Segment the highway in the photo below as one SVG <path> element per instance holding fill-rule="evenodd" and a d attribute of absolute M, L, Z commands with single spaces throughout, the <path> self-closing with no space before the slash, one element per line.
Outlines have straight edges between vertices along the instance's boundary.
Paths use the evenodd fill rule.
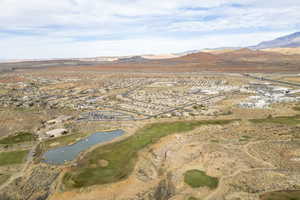
<path fill-rule="evenodd" d="M 274 82 L 275 83 L 283 84 L 296 87 L 300 87 L 300 83 L 293 83 L 285 81 L 276 80 L 265 78 L 261 76 L 260 77 L 251 75 L 249 74 L 243 74 L 243 76 L 254 79 L 262 81 Z"/>

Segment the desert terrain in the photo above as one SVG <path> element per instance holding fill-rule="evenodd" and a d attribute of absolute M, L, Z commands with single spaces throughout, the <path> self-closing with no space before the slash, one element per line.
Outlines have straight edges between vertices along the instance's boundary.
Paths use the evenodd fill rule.
<path fill-rule="evenodd" d="M 135 56 L 123 58 L 124 57 L 111 61 L 106 61 L 94 59 L 84 59 L 39 61 L 28 61 L 13 63 L 0 63 L 0 70 L 9 72 L 14 71 L 21 71 L 25 69 L 30 70 L 49 70 L 53 71 L 57 70 L 78 71 L 89 71 L 112 72 L 204 72 L 202 71 L 212 72 L 257 73 L 274 73 L 278 72 L 285 73 L 298 73 L 300 70 L 300 54 L 286 54 L 274 49 L 253 50 L 246 48 L 235 50 L 219 50 L 203 51 L 182 56 L 167 55 L 147 56 Z M 293 51 L 297 51 L 295 47 Z"/>
<path fill-rule="evenodd" d="M 175 0 L 171 1 L 149 0 L 27 0 L 0 0 L 0 200 L 300 200 L 300 1 L 292 0 L 283 1 L 233 0 Z"/>
<path fill-rule="evenodd" d="M 151 60 L 139 57 L 124 58 L 111 62 L 62 66 L 58 63 L 45 67 L 41 64 L 45 61 L 34 62 L 35 67 L 17 67 L 0 74 L 0 180 L 0 200 L 96 200 L 100 199 L 111 200 L 173 200 L 234 200 L 297 199 L 300 191 L 300 157 L 299 124 L 300 109 L 299 56 L 241 49 L 234 51 L 215 54 L 200 52 L 179 57 Z"/>

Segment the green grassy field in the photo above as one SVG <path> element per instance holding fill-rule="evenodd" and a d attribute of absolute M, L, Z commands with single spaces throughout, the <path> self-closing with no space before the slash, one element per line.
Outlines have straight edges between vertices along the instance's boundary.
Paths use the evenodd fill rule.
<path fill-rule="evenodd" d="M 25 157 L 28 155 L 29 151 L 25 150 L 26 151 L 18 151 L 8 152 L 4 152 L 0 153 L 0 166 L 16 164 L 20 164 L 24 162 L 25 161 Z"/>
<path fill-rule="evenodd" d="M 277 192 L 270 192 L 260 196 L 260 199 L 263 200 L 300 200 L 300 191 L 279 191 Z"/>
<path fill-rule="evenodd" d="M 291 126 L 300 124 L 300 114 L 296 114 L 298 115 L 290 116 L 285 116 L 273 117 L 270 115 L 269 117 L 261 119 L 253 119 L 249 120 L 250 122 L 255 123 L 273 123 L 285 125 L 291 125 Z M 300 108 L 299 106 L 295 106 L 294 108 L 293 106 L 293 110 L 300 112 Z"/>
<path fill-rule="evenodd" d="M 211 120 L 209 121 L 197 121 L 181 122 L 159 123 L 149 125 L 139 130 L 132 136 L 124 140 L 97 148 L 93 151 L 87 154 L 84 159 L 79 161 L 77 167 L 73 168 L 70 172 L 66 173 L 63 179 L 63 182 L 66 188 L 77 188 L 100 184 L 115 182 L 127 177 L 133 170 L 137 156 L 137 152 L 147 146 L 156 142 L 161 138 L 168 135 L 176 133 L 181 133 L 193 130 L 197 127 L 204 125 L 224 125 L 236 120 Z M 108 166 L 102 168 L 99 162 L 100 160 L 104 160 L 108 161 Z"/>
<path fill-rule="evenodd" d="M 8 93 L 8 91 L 6 89 L 0 88 L 0 95 L 4 95 Z"/>
<path fill-rule="evenodd" d="M 195 170 L 190 170 L 186 172 L 185 171 L 184 178 L 184 182 L 193 188 L 204 187 L 206 186 L 212 189 L 216 188 L 218 185 L 218 179 L 214 177 L 209 177 L 211 176 L 206 175 L 206 173 L 202 171 L 194 169 Z"/>
<path fill-rule="evenodd" d="M 200 200 L 198 198 L 194 197 L 190 197 L 186 200 Z"/>
<path fill-rule="evenodd" d="M 77 133 L 74 134 L 72 134 L 59 137 L 47 140 L 40 145 L 43 145 L 43 148 L 47 149 L 59 146 L 65 146 L 75 142 L 78 140 L 83 138 L 87 136 L 89 134 Z"/>
<path fill-rule="evenodd" d="M 285 125 L 296 125 L 300 124 L 300 115 L 296 115 L 294 116 L 288 116 L 276 117 L 272 117 L 261 119 L 251 119 L 250 121 L 253 123 L 273 123 Z"/>
<path fill-rule="evenodd" d="M 35 137 L 33 134 L 26 132 L 19 132 L 14 135 L 6 137 L 2 139 L 0 139 L 0 144 L 5 144 L 9 145 L 19 143 L 26 142 L 35 141 L 36 138 Z"/>

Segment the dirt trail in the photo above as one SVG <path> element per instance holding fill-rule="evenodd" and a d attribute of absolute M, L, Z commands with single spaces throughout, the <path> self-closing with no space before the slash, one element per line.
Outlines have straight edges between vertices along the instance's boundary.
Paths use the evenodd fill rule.
<path fill-rule="evenodd" d="M 205 198 L 205 200 L 215 200 L 215 198 L 214 196 L 221 192 L 225 188 L 221 187 L 224 185 L 223 183 L 226 179 L 235 177 L 241 173 L 247 173 L 252 171 L 261 170 L 273 170 L 277 169 L 270 163 L 260 159 L 256 157 L 249 153 L 248 148 L 251 145 L 260 143 L 265 141 L 258 141 L 254 142 L 250 142 L 246 144 L 243 148 L 243 152 L 244 152 L 250 157 L 254 159 L 258 162 L 263 163 L 261 164 L 269 166 L 271 167 L 263 168 L 256 168 L 245 170 L 239 170 L 235 172 L 232 174 L 225 176 L 221 177 L 218 188 Z"/>
<path fill-rule="evenodd" d="M 1 190 L 13 182 L 14 180 L 23 176 L 26 170 L 27 170 L 31 163 L 33 159 L 33 154 L 37 147 L 39 143 L 38 143 L 34 145 L 28 154 L 26 160 L 26 162 L 25 162 L 23 167 L 22 170 L 12 175 L 5 183 L 0 186 L 0 190 Z"/>

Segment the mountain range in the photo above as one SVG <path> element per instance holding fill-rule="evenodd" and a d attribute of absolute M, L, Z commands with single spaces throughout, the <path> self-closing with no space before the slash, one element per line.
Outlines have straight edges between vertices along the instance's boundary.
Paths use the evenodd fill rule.
<path fill-rule="evenodd" d="M 295 54 L 300 54 L 300 32 L 296 32 L 291 34 L 274 39 L 273 40 L 260 42 L 259 44 L 253 46 L 243 47 L 227 47 L 211 48 L 207 48 L 200 50 L 193 50 L 177 53 L 173 53 L 173 55 L 178 56 L 183 56 L 196 53 L 203 52 L 213 54 L 220 54 L 247 48 L 246 49 L 267 51 L 279 53 L 290 55 Z"/>
<path fill-rule="evenodd" d="M 193 71 L 210 71 L 233 72 L 300 72 L 300 31 L 292 34 L 269 41 L 262 42 L 254 46 L 243 48 L 226 48 L 195 50 L 174 54 L 158 55 L 145 55 L 114 57 L 101 57 L 89 58 L 67 59 L 39 60 L 29 60 L 0 63 L 0 71 L 8 71 L 21 69 L 48 68 L 75 67 L 76 70 L 80 68 L 85 70 L 92 69 L 98 70 L 137 71 Z"/>
<path fill-rule="evenodd" d="M 270 41 L 266 41 L 262 42 L 257 45 L 249 47 L 249 48 L 254 49 L 261 49 L 278 48 L 293 48 L 300 47 L 300 32 L 296 32 L 294 33 L 286 36 L 280 37 L 278 38 Z"/>
<path fill-rule="evenodd" d="M 277 38 L 272 40 L 260 42 L 259 44 L 251 46 L 245 47 L 229 47 L 209 48 L 203 49 L 198 51 L 216 54 L 222 53 L 235 50 L 246 48 L 253 50 L 263 50 L 281 53 L 288 54 L 292 54 L 295 52 L 300 55 L 300 32 L 296 32 L 291 34 Z M 195 50 L 191 53 L 194 53 L 198 50 Z M 298 50 L 296 49 L 299 48 Z"/>

